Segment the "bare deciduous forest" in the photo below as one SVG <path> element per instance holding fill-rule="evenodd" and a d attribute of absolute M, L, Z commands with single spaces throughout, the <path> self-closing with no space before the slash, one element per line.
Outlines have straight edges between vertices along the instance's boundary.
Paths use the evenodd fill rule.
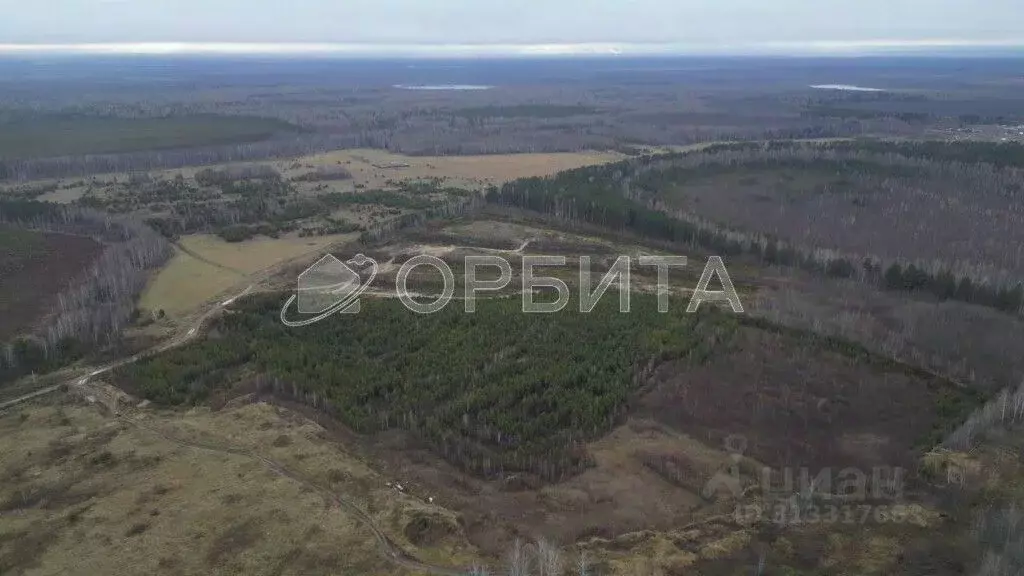
<path fill-rule="evenodd" d="M 85 270 L 64 279 L 68 283 L 60 288 L 40 324 L 32 329 L 28 338 L 22 338 L 6 344 L 0 367 L 5 378 L 57 366 L 82 354 L 84 349 L 110 343 L 131 320 L 136 309 L 136 300 L 147 282 L 147 272 L 162 265 L 171 255 L 170 244 L 153 230 L 140 221 L 82 208 L 63 208 L 36 202 L 7 202 L 0 205 L 0 222 L 29 229 L 91 238 L 103 246 L 102 252 Z"/>

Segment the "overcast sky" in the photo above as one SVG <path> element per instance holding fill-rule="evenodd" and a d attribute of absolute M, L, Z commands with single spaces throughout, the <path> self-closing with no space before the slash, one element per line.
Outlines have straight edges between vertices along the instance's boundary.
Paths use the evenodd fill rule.
<path fill-rule="evenodd" d="M 494 44 L 667 43 L 723 47 L 768 43 L 899 41 L 1021 42 L 1024 38 L 1024 0 L 35 0 L 0 0 L 0 44 L 42 43 L 51 44 L 168 42 L 273 43 Z"/>

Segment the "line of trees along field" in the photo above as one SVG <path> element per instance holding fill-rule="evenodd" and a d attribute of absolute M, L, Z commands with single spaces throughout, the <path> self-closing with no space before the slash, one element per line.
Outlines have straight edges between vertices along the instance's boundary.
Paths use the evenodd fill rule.
<path fill-rule="evenodd" d="M 973 186 L 963 192 L 963 201 L 954 198 L 944 201 L 971 203 L 974 198 L 1001 198 L 1011 218 L 1017 218 L 1016 196 L 1024 193 L 1024 177 L 1015 167 L 1024 165 L 1024 146 L 995 144 L 867 142 L 844 142 L 826 145 L 787 142 L 718 144 L 699 152 L 646 156 L 607 165 L 581 168 L 549 177 L 519 179 L 487 193 L 488 202 L 544 213 L 570 223 L 586 223 L 635 233 L 650 238 L 709 250 L 724 256 L 750 255 L 765 263 L 797 267 L 833 277 L 854 278 L 886 289 L 926 293 L 942 299 L 956 299 L 1018 314 L 1024 304 L 1024 291 L 1019 273 L 978 262 L 929 258 L 898 258 L 805 246 L 766 234 L 728 228 L 689 211 L 673 208 L 666 200 L 667 192 L 688 181 L 751 166 L 823 171 L 843 176 L 870 189 L 880 174 L 909 181 L 924 174 L 936 179 L 956 178 Z M 1005 237 L 989 243 L 984 237 L 988 230 L 979 230 L 979 244 L 1002 246 L 1012 259 L 1015 246 L 1007 245 Z M 990 156 L 1000 164 L 969 163 Z"/>
<path fill-rule="evenodd" d="M 22 181 L 55 178 L 79 177 L 97 174 L 150 171 L 155 170 L 262 160 L 273 158 L 297 157 L 324 151 L 355 147 L 356 141 L 350 136 L 334 134 L 319 134 L 272 138 L 265 141 L 233 145 L 207 146 L 177 149 L 105 154 L 95 154 L 11 160 L 0 159 L 0 180 Z"/>
<path fill-rule="evenodd" d="M 416 315 L 392 298 L 364 301 L 361 313 L 342 322 L 326 321 L 297 331 L 279 323 L 280 297 L 252 297 L 212 326 L 212 337 L 119 370 L 114 379 L 122 386 L 162 405 L 193 404 L 250 373 L 248 383 L 268 392 L 304 402 L 363 433 L 395 428 L 412 431 L 452 463 L 486 477 L 525 471 L 551 481 L 579 471 L 588 464 L 580 444 L 609 429 L 626 411 L 632 395 L 639 391 L 656 365 L 672 357 L 700 363 L 729 341 L 736 319 L 712 308 L 695 315 L 680 310 L 658 314 L 654 296 L 634 296 L 632 313 L 619 313 L 617 298 L 604 298 L 593 313 L 523 314 L 518 299 L 481 300 L 476 313 L 468 315 L 455 304 L 436 314 Z"/>
<path fill-rule="evenodd" d="M 32 372 L 48 370 L 80 355 L 86 350 L 111 343 L 131 321 L 136 309 L 135 302 L 145 285 L 147 272 L 160 266 L 170 257 L 172 250 L 167 240 L 141 222 L 84 208 L 29 201 L 0 202 L 0 222 L 29 229 L 92 237 L 106 246 L 103 252 L 87 271 L 59 292 L 53 309 L 34 333 L 7 343 L 0 358 L 0 382 Z"/>

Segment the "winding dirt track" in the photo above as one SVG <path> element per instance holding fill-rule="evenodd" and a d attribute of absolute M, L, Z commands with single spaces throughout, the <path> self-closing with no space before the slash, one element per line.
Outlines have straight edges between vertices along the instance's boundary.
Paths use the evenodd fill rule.
<path fill-rule="evenodd" d="M 91 379 L 125 365 L 131 364 L 147 357 L 155 355 L 185 344 L 199 335 L 203 324 L 212 316 L 241 297 L 252 291 L 254 286 L 251 285 L 242 292 L 218 304 L 208 311 L 186 332 L 160 345 L 130 357 L 119 360 L 101 367 L 92 367 L 90 372 L 84 376 L 79 376 L 7 401 L 0 404 L 0 411 L 30 400 L 59 390 L 66 386 L 80 386 L 85 384 Z M 89 367 L 82 370 L 90 370 Z"/>

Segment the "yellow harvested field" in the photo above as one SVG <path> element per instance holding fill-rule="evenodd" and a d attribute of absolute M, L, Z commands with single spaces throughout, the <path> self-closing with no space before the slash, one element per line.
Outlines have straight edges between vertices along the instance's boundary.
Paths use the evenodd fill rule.
<path fill-rule="evenodd" d="M 561 171 L 585 166 L 612 162 L 624 159 L 625 155 L 613 152 L 534 153 L 469 156 L 429 156 L 417 157 L 395 154 L 380 150 L 359 149 L 338 151 L 306 157 L 299 161 L 304 166 L 342 165 L 355 176 L 355 182 L 371 188 L 385 185 L 388 180 L 410 180 L 436 178 L 443 178 L 452 183 L 465 185 L 498 184 L 515 178 L 551 175 Z M 288 170 L 289 176 L 303 173 L 309 169 Z"/>
<path fill-rule="evenodd" d="M 319 166 L 343 166 L 355 176 L 352 180 L 342 180 L 324 183 L 328 191 L 352 191 L 356 184 L 370 189 L 386 186 L 387 182 L 441 178 L 451 185 L 474 187 L 502 183 L 516 178 L 552 175 L 560 171 L 627 159 L 627 155 L 618 152 L 594 151 L 555 153 L 532 153 L 456 156 L 408 156 L 375 149 L 346 149 L 286 160 L 269 160 L 157 170 L 149 172 L 155 177 L 172 179 L 178 175 L 191 179 L 201 170 L 247 165 L 271 165 L 287 178 L 302 175 Z M 100 195 L 115 180 L 126 178 L 127 173 L 108 173 L 89 177 Z M 86 191 L 84 187 L 50 193 L 48 197 L 58 201 L 69 201 L 79 197 Z M 685 150 L 693 147 L 648 147 L 648 153 Z M 316 188 L 317 183 L 298 183 L 299 189 L 308 191 Z M 53 180 L 39 180 L 38 184 L 53 182 Z"/>
<path fill-rule="evenodd" d="M 294 259 L 326 250 L 333 245 L 354 240 L 358 234 L 349 234 L 307 238 L 292 237 L 276 239 L 262 238 L 231 244 L 213 235 L 192 235 L 181 238 L 175 257 L 153 277 L 142 296 L 140 308 L 150 311 L 162 310 L 173 319 L 187 315 L 206 303 L 229 291 L 240 291 L 255 281 L 260 272 Z"/>

